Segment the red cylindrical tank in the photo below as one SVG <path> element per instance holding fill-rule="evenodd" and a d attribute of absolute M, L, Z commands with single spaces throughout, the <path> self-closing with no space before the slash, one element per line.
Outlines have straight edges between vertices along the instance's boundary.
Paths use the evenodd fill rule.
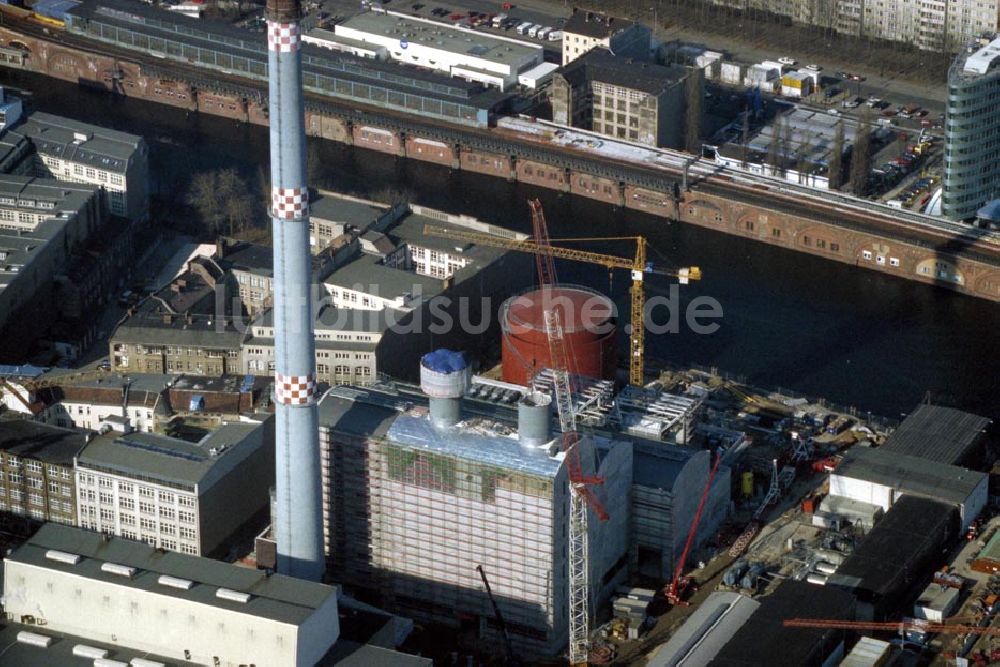
<path fill-rule="evenodd" d="M 505 382 L 527 385 L 536 372 L 551 365 L 548 339 L 544 319 L 544 311 L 554 309 L 560 316 L 570 373 L 611 380 L 615 372 L 615 335 L 616 331 L 614 305 L 607 297 L 586 287 L 561 285 L 528 291 L 504 301 L 500 311 L 502 334 L 502 377 Z"/>

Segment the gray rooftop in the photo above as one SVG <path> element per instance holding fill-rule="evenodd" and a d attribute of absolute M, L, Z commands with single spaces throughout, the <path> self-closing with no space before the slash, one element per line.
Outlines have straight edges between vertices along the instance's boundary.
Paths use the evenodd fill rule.
<path fill-rule="evenodd" d="M 379 12 L 367 11 L 349 18 L 335 27 L 336 36 L 341 36 L 345 27 L 382 38 L 391 37 L 395 43 L 402 39 L 425 47 L 478 58 L 498 64 L 517 65 L 533 57 L 541 58 L 542 49 L 540 45 L 505 39 L 469 29 L 456 28 L 436 21 L 421 20 Z"/>
<path fill-rule="evenodd" d="M 79 454 L 86 444 L 86 437 L 84 433 L 73 429 L 61 428 L 23 419 L 0 420 L 0 449 L 8 453 L 23 458 L 33 459 L 49 464 L 72 467 L 74 457 Z"/>
<path fill-rule="evenodd" d="M 395 309 L 373 310 L 345 309 L 327 305 L 321 307 L 316 314 L 313 327 L 314 331 L 341 331 L 381 333 L 388 329 L 390 325 L 396 322 L 403 321 L 408 314 Z M 273 327 L 273 311 L 269 309 L 261 314 L 253 323 L 253 327 Z M 261 337 L 255 336 L 247 340 L 248 345 L 254 342 L 274 341 L 272 337 Z M 325 342 L 317 339 L 317 344 Z"/>
<path fill-rule="evenodd" d="M 64 230 L 67 220 L 58 218 L 50 218 L 41 222 L 31 231 L 18 234 L 14 232 L 0 233 L 0 288 L 13 282 L 39 257 L 47 243 Z"/>
<path fill-rule="evenodd" d="M 884 448 L 853 447 L 847 453 L 833 474 L 843 477 L 865 480 L 893 488 L 904 493 L 922 496 L 955 504 L 964 504 L 977 487 L 987 476 L 983 473 L 969 470 L 953 465 L 938 463 L 921 458 L 891 451 Z"/>
<path fill-rule="evenodd" d="M 501 257 L 506 251 L 492 247 L 461 242 L 425 234 L 424 229 L 427 224 L 447 230 L 471 231 L 469 228 L 453 224 L 425 215 L 414 213 L 405 217 L 384 233 L 398 244 L 404 243 L 434 250 L 444 251 L 453 255 L 460 254 L 480 263 L 480 267 Z M 461 248 L 461 252 L 457 252 L 457 248 Z"/>
<path fill-rule="evenodd" d="M 112 432 L 95 437 L 78 456 L 79 465 L 114 470 L 126 475 L 140 475 L 150 478 L 187 486 L 200 484 L 216 465 L 227 464 L 230 457 L 238 456 L 235 451 L 257 446 L 257 439 L 249 437 L 257 430 L 266 426 L 256 423 L 235 422 L 225 424 L 196 443 L 153 433 L 135 432 L 123 435 Z M 211 452 L 213 448 L 220 452 L 213 456 Z"/>
<path fill-rule="evenodd" d="M 408 294 L 412 296 L 419 294 L 426 298 L 432 297 L 442 292 L 444 286 L 442 280 L 387 266 L 376 255 L 362 254 L 354 260 L 338 268 L 324 280 L 325 283 L 352 290 L 364 292 L 386 299 L 394 299 Z"/>
<path fill-rule="evenodd" d="M 145 147 L 142 138 L 137 135 L 117 131 L 41 112 L 34 112 L 17 130 L 30 139 L 39 153 L 91 165 L 100 169 L 124 174 L 128 168 L 128 163 L 139 149 Z M 87 138 L 81 142 L 74 137 L 80 133 Z"/>
<path fill-rule="evenodd" d="M 596 48 L 566 65 L 563 70 L 564 76 L 573 77 L 575 72 L 582 71 L 587 80 L 619 86 L 640 91 L 655 96 L 685 79 L 688 74 L 688 69 L 679 65 L 659 65 L 631 60 L 614 56 L 606 49 Z"/>
<path fill-rule="evenodd" d="M 635 25 L 633 21 L 610 16 L 597 12 L 579 9 L 574 9 L 573 13 L 564 26 L 562 31 L 569 33 L 583 35 L 593 38 L 606 38 L 625 30 Z"/>
<path fill-rule="evenodd" d="M 757 609 L 760 605 L 759 601 L 731 592 L 713 592 L 687 619 L 678 631 L 652 655 L 647 663 L 648 667 L 677 667 L 681 665 L 704 665 L 711 661 Z"/>
<path fill-rule="evenodd" d="M 321 193 L 310 199 L 309 205 L 311 221 L 327 221 L 346 224 L 351 224 L 363 229 L 388 212 L 389 207 L 373 203 L 367 203 L 352 198 L 340 197 L 333 193 Z"/>
<path fill-rule="evenodd" d="M 48 627 L 33 625 L 29 626 L 13 623 L 0 628 L 0 644 L 3 648 L 2 660 L 4 667 L 93 667 L 94 659 L 73 655 L 74 646 L 81 645 L 107 650 L 109 659 L 128 664 L 133 658 L 141 658 L 161 663 L 168 667 L 197 664 L 185 661 L 180 662 L 143 651 L 130 649 L 117 644 L 106 644 L 82 637 L 51 631 Z M 45 635 L 52 638 L 52 644 L 45 648 L 17 642 L 17 634 L 24 631 Z"/>
<path fill-rule="evenodd" d="M 101 188 L 95 185 L 71 183 L 54 179 L 8 174 L 1 174 L 0 179 L 0 206 L 14 207 L 43 210 L 55 215 L 63 211 L 76 212 L 88 202 Z"/>
<path fill-rule="evenodd" d="M 985 430 L 991 422 L 987 418 L 948 407 L 920 404 L 900 425 L 882 447 L 888 451 L 915 456 L 931 461 L 949 464 L 970 463 L 968 459 L 984 436 Z"/>
<path fill-rule="evenodd" d="M 109 538 L 97 533 L 49 522 L 7 558 L 12 561 L 69 573 L 89 579 L 103 581 L 115 586 L 125 586 L 232 611 L 295 625 L 302 624 L 338 590 L 334 587 L 276 574 L 269 576 L 264 572 L 214 560 L 170 551 L 158 551 L 143 542 L 114 537 Z M 136 568 L 136 574 L 131 578 L 101 571 L 101 565 L 106 561 Z M 45 554 L 50 549 L 81 555 L 83 559 L 75 565 L 47 559 Z M 157 580 L 161 573 L 194 582 L 193 586 L 187 590 L 160 585 Z M 246 604 L 219 598 L 215 594 L 220 587 L 251 594 Z"/>

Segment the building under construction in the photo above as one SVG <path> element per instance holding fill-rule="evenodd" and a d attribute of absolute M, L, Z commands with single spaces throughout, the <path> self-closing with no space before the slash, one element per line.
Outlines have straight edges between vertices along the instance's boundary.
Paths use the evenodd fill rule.
<path fill-rule="evenodd" d="M 523 656 L 556 655 L 567 643 L 567 465 L 551 429 L 551 403 L 546 395 L 526 393 L 515 403 L 468 398 L 469 370 L 453 357 L 445 371 L 427 356 L 422 364 L 422 389 L 429 401 L 411 388 L 334 388 L 320 402 L 327 542 L 331 568 L 339 580 L 378 592 L 386 605 L 420 621 L 456 626 L 470 641 L 498 641 L 498 625 L 476 568 L 484 567 L 516 651 Z M 604 478 L 598 492 L 609 518 L 602 522 L 591 511 L 589 588 L 593 606 L 605 599 L 627 573 L 633 447 L 629 442 L 587 437 L 580 441 L 583 470 Z"/>

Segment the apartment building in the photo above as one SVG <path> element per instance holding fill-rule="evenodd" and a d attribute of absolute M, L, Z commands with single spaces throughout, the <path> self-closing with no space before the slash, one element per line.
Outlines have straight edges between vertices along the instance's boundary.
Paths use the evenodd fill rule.
<path fill-rule="evenodd" d="M 109 373 L 98 378 L 59 383 L 49 394 L 55 401 L 45 409 L 44 418 L 46 422 L 60 426 L 99 431 L 108 419 L 115 419 L 127 424 L 136 431 L 153 432 L 158 423 L 170 416 L 170 403 L 164 392 L 171 379 L 163 375 L 135 374 L 126 376 Z"/>
<path fill-rule="evenodd" d="M 322 306 L 316 314 L 314 328 L 317 382 L 334 385 L 345 383 L 368 384 L 376 380 L 378 366 L 377 355 L 381 339 L 390 322 L 387 311 L 337 309 L 332 306 Z M 250 326 L 250 335 L 243 344 L 242 355 L 244 374 L 271 377 L 274 372 L 274 328 L 272 312 L 267 310 Z"/>
<path fill-rule="evenodd" d="M 60 428 L 24 419 L 1 419 L 0 424 L 0 530 L 24 534 L 44 522 L 52 522 L 75 525 L 77 520 L 75 482 L 72 462 L 86 444 L 86 436 L 82 431 Z"/>
<path fill-rule="evenodd" d="M 35 150 L 34 168 L 37 175 L 64 181 L 97 185 L 107 193 L 107 205 L 112 214 L 137 220 L 145 220 L 148 215 L 149 199 L 149 171 L 147 146 L 141 136 L 112 130 L 41 112 L 34 112 L 17 130 L 30 140 Z"/>
<path fill-rule="evenodd" d="M 123 433 L 111 432 L 95 436 L 75 459 L 75 468 L 79 525 L 84 528 L 146 542 L 152 546 L 193 555 L 214 555 L 227 550 L 227 539 L 268 506 L 268 490 L 274 480 L 274 432 L 273 417 L 263 422 L 228 422 L 196 443 L 157 434 L 139 432 Z"/>
<path fill-rule="evenodd" d="M 644 25 L 625 19 L 613 17 L 594 11 L 575 9 L 562 29 L 562 65 L 564 66 L 595 48 L 605 48 L 618 57 L 642 60 L 649 60 L 651 45 L 651 30 Z"/>
<path fill-rule="evenodd" d="M 215 376 L 241 373 L 240 350 L 250 322 L 244 314 L 234 281 L 212 258 L 198 257 L 188 263 L 188 270 L 164 288 L 141 303 L 116 329 L 109 342 L 111 361 L 114 370 L 123 373 L 137 372 L 161 374 L 180 373 Z"/>
<path fill-rule="evenodd" d="M 681 148 L 684 140 L 684 116 L 688 76 L 700 76 L 700 71 L 677 65 L 664 66 L 632 61 L 614 56 L 604 48 L 595 48 L 554 74 L 552 97 L 553 118 L 556 123 L 587 129 L 613 137 L 659 147 Z"/>
<path fill-rule="evenodd" d="M 945 135 L 945 145 L 942 212 L 948 218 L 959 220 L 975 217 L 977 210 L 993 199 L 1000 197 L 1000 107 L 996 103 L 1000 90 L 1000 37 L 994 37 L 992 41 L 972 43 L 958 55 L 949 69 Z M 934 277 L 950 279 L 956 277 L 946 269 L 937 268 L 938 272 L 944 271 L 947 275 Z"/>

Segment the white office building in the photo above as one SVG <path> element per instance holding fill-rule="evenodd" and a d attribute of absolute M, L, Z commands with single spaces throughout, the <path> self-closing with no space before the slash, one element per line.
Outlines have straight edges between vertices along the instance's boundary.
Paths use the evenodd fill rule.
<path fill-rule="evenodd" d="M 384 58 L 445 73 L 460 78 L 505 90 L 518 83 L 518 75 L 543 63 L 543 48 L 539 45 L 392 12 L 365 11 L 337 24 L 333 32 L 321 29 L 314 30 L 304 36 L 303 40 L 322 47 L 351 52 L 364 57 Z"/>
<path fill-rule="evenodd" d="M 339 637 L 338 588 L 216 561 L 173 553 L 162 554 L 146 544 L 109 538 L 70 527 L 48 524 L 4 560 L 3 595 L 6 616 L 27 626 L 5 650 L 13 648 L 9 663 L 43 665 L 88 664 L 111 666 L 163 667 L 165 663 L 214 665 L 224 667 L 243 665 L 309 667 L 324 659 Z M 79 638 L 72 651 L 76 661 L 57 658 L 66 639 L 56 633 L 63 633 Z M 22 645 L 32 646 L 32 660 L 22 662 L 12 658 L 13 653 L 25 650 Z M 143 655 L 125 662 L 133 650 Z"/>
<path fill-rule="evenodd" d="M 111 432 L 94 437 L 75 460 L 78 520 L 80 527 L 147 543 L 158 548 L 194 555 L 208 555 L 217 552 L 231 535 L 268 504 L 268 488 L 273 484 L 273 419 L 262 424 L 251 422 L 226 424 L 196 443 L 156 434 L 139 432 L 125 433 Z"/>

